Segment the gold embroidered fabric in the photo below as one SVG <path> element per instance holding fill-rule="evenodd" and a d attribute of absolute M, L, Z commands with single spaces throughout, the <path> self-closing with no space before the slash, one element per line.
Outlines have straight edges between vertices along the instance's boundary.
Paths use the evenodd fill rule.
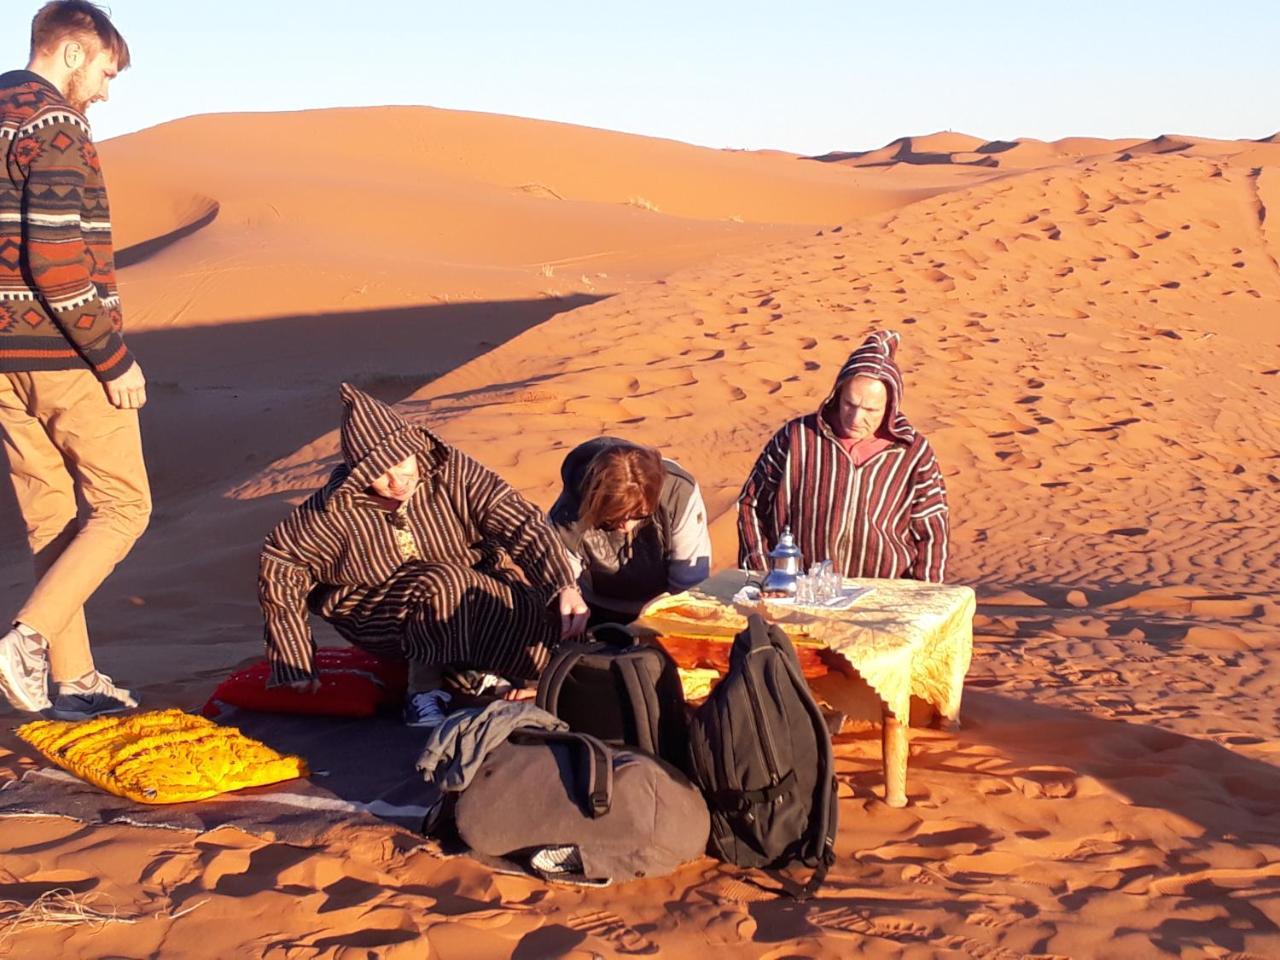
<path fill-rule="evenodd" d="M 307 765 L 301 757 L 281 754 L 231 727 L 220 726 L 207 719 L 173 709 L 122 716 L 112 715 L 79 722 L 49 720 L 33 721 L 18 728 L 17 735 L 55 763 L 79 777 L 111 793 L 147 804 L 190 802 L 249 787 L 266 785 L 308 775 Z"/>
<path fill-rule="evenodd" d="M 900 722 L 909 722 L 912 695 L 931 703 L 948 722 L 958 718 L 965 676 L 972 656 L 972 621 L 976 606 L 975 593 L 970 587 L 927 583 L 909 580 L 847 579 L 848 586 L 872 588 L 847 610 L 832 611 L 775 604 L 765 600 L 752 607 L 734 603 L 732 597 L 746 583 L 743 572 L 730 570 L 715 575 L 687 593 L 659 598 L 646 607 L 638 623 L 651 626 L 660 633 L 670 631 L 684 609 L 718 605 L 722 617 L 703 616 L 689 626 L 698 634 L 708 634 L 708 620 L 716 620 L 728 642 L 736 625 L 752 612 L 760 612 L 801 644 L 819 643 L 863 679 Z"/>
<path fill-rule="evenodd" d="M 421 559 L 417 544 L 413 536 L 407 513 L 407 503 L 396 510 L 391 516 L 394 537 L 398 548 L 403 560 L 407 561 Z"/>

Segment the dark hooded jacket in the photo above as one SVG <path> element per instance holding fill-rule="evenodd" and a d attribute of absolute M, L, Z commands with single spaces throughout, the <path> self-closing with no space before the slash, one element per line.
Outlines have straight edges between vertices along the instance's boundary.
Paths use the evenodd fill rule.
<path fill-rule="evenodd" d="M 600 452 L 621 447 L 635 447 L 629 441 L 612 437 L 598 437 L 580 444 L 567 455 L 561 467 L 562 491 L 548 515 L 567 550 L 584 565 L 580 585 L 587 601 L 612 611 L 634 615 L 644 603 L 667 591 L 679 592 L 705 579 L 710 573 L 710 542 L 700 490 L 694 478 L 677 463 L 663 458 L 664 479 L 654 515 L 631 533 L 586 527 L 579 519 L 583 487 L 589 467 Z"/>
<path fill-rule="evenodd" d="M 753 570 L 768 570 L 768 555 L 785 526 L 790 526 L 806 565 L 829 559 L 848 577 L 903 578 L 942 582 L 948 553 L 949 523 L 944 480 L 930 446 L 901 413 L 904 380 L 894 358 L 899 339 L 898 333 L 881 331 L 871 334 L 843 365 L 832 389 L 817 412 L 791 420 L 775 434 L 758 459 L 739 497 L 739 563 Z M 888 400 L 880 435 L 890 440 L 889 446 L 858 466 L 836 437 L 824 413 L 836 401 L 841 387 L 854 376 L 871 376 L 886 384 Z"/>
<path fill-rule="evenodd" d="M 260 557 L 259 596 L 265 619 L 265 639 L 274 682 L 282 683 L 314 676 L 314 645 L 308 620 L 309 610 L 332 622 L 352 643 L 365 639 L 358 635 L 365 627 L 348 614 L 366 597 L 379 595 L 409 562 L 398 542 L 394 520 L 407 524 L 417 553 L 414 563 L 463 565 L 536 593 L 539 608 L 576 580 L 559 541 L 541 512 L 491 471 L 421 427 L 412 425 L 389 407 L 346 383 L 340 390 L 345 409 L 340 439 L 344 462 L 334 469 L 327 484 L 294 510 L 267 538 Z M 410 456 L 417 456 L 422 480 L 403 509 L 392 515 L 365 492 L 372 481 Z M 369 629 L 399 629 L 393 617 L 383 617 Z"/>

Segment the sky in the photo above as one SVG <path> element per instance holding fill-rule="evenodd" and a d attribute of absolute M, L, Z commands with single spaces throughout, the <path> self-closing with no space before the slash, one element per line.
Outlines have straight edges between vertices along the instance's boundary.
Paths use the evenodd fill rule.
<path fill-rule="evenodd" d="M 506 0 L 374 0 L 362 3 L 333 0 L 115 0 L 107 5 L 131 49 L 134 66 L 113 82 L 110 103 L 94 105 L 89 116 L 99 140 L 193 114 L 409 103 L 548 119 L 726 148 L 777 149 L 804 154 L 875 148 L 901 136 L 952 130 L 986 138 L 1147 137 L 1171 132 L 1221 138 L 1260 138 L 1280 131 L 1280 4 L 1272 0 L 1073 0 L 987 0 L 978 4 L 946 0 L 742 0 L 510 2 Z M 40 0 L 3 0 L 0 34 L 6 69 L 26 64 L 30 20 Z"/>

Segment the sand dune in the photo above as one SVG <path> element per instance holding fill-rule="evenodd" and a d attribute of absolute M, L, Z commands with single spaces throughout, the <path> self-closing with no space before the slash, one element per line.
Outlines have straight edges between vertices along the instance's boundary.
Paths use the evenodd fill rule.
<path fill-rule="evenodd" d="M 616 291 L 632 279 L 650 280 L 717 253 L 805 232 L 808 226 L 892 208 L 937 191 L 859 178 L 780 154 L 714 150 L 650 138 L 530 120 L 423 108 L 387 108 L 238 116 L 206 116 L 177 121 L 104 144 L 120 247 L 136 246 L 199 219 L 216 203 L 220 213 L 197 234 L 156 251 L 128 273 L 122 285 L 135 329 L 487 299 L 517 299 Z"/>
<path fill-rule="evenodd" d="M 409 401 L 453 440 L 477 445 L 543 499 L 549 496 L 557 447 L 616 423 L 638 438 L 675 448 L 704 482 L 713 514 L 727 509 L 758 447 L 777 423 L 823 396 L 838 364 L 867 329 L 880 323 L 903 331 L 913 414 L 928 431 L 954 476 L 958 530 L 972 539 L 962 555 L 962 579 L 1044 579 L 1068 583 L 1165 576 L 1175 570 L 1221 586 L 1231 585 L 1240 569 L 1260 576 L 1280 561 L 1263 502 L 1250 494 L 1273 488 L 1276 426 L 1247 415 L 1280 359 L 1267 336 L 1271 306 L 1280 294 L 1274 253 L 1259 226 L 1259 174 L 1223 161 L 1157 156 L 1000 181 L 915 204 L 897 213 L 674 275 L 660 287 L 634 291 L 555 319 L 430 385 Z M 531 422 L 544 442 L 503 437 L 512 415 Z M 979 497 L 984 486 L 1008 481 L 1017 496 Z M 474 392 L 495 383 L 514 385 L 478 401 Z M 1178 548 L 1190 527 L 1195 530 L 1195 555 Z M 540 357 L 536 388 L 528 379 L 528 357 Z M 715 437 L 684 451 L 680 437 Z M 281 492 L 267 474 L 258 492 Z M 1208 404 L 1186 384 L 1198 384 L 1214 401 Z M 718 401 L 735 401 L 713 415 L 706 407 Z M 1207 485 L 1204 475 L 1221 471 L 1224 481 Z M 1241 535 L 1260 539 L 1242 551 Z"/>
<path fill-rule="evenodd" d="M 96 894 L 142 924 L 31 933 L 32 955 L 174 955 L 196 943 L 208 954 L 283 957 L 682 956 L 724 945 L 740 957 L 1250 958 L 1280 953 L 1280 715 L 1277 493 L 1280 265 L 1280 144 L 1195 138 L 989 142 L 953 134 L 911 138 L 834 163 L 717 151 L 546 124 L 432 111 L 344 111 L 276 117 L 198 117 L 107 145 L 104 154 L 124 235 L 139 245 L 217 215 L 123 271 L 135 347 L 157 382 L 145 424 L 158 501 L 153 529 L 90 607 L 102 664 L 159 705 L 196 706 L 227 667 L 260 649 L 252 564 L 263 532 L 326 474 L 337 452 L 335 379 L 352 375 L 549 505 L 564 449 L 602 430 L 660 445 L 699 477 L 712 515 L 718 566 L 734 562 L 733 498 L 753 458 L 777 424 L 819 402 L 844 356 L 878 325 L 901 331 L 909 416 L 935 443 L 950 486 L 955 542 L 949 578 L 978 588 L 977 646 L 961 731 L 916 733 L 906 810 L 879 802 L 878 733 L 851 729 L 838 739 L 843 816 L 836 869 L 820 900 L 798 906 L 769 897 L 713 862 L 609 892 L 552 888 L 406 847 L 388 831 L 351 831 L 304 849 L 227 829 L 197 837 L 52 819 L 4 822 L 0 899 L 29 897 L 55 885 Z M 575 256 L 608 240 L 626 281 L 547 297 L 521 262 Z M 337 131 L 403 133 L 407 146 L 374 174 L 361 161 L 364 139 Z M 163 148 L 182 172 L 145 206 L 147 159 Z M 263 141 L 272 161 L 260 170 L 230 163 L 233 146 Z M 33 760 L 5 736 L 0 775 L 19 775 Z M 16 549 L 0 571 L 6 597 L 17 595 L 25 572 Z M 458 227 L 419 238 L 415 226 L 443 210 Z M 356 279 L 372 283 L 362 298 L 331 300 Z M 329 209 L 315 203 L 348 184 Z"/>

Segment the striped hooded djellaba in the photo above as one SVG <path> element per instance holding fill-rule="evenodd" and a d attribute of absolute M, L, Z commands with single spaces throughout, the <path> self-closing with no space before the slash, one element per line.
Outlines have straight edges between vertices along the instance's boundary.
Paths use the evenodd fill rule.
<path fill-rule="evenodd" d="M 462 664 L 521 679 L 538 676 L 560 638 L 560 617 L 550 602 L 576 579 L 561 545 L 542 513 L 490 470 L 348 383 L 339 390 L 346 409 L 340 437 L 344 463 L 335 468 L 327 484 L 295 509 L 267 538 L 260 557 L 259 594 L 273 685 L 315 677 L 314 643 L 307 614 L 311 611 L 331 623 L 346 640 L 375 654 L 430 665 Z M 372 481 L 411 456 L 417 456 L 422 479 L 400 510 L 387 510 L 366 492 Z"/>
<path fill-rule="evenodd" d="M 828 559 L 846 576 L 942 582 L 948 557 L 949 521 L 944 479 L 928 441 L 902 415 L 903 379 L 895 357 L 899 334 L 880 330 L 870 335 L 842 366 L 831 391 L 816 412 L 789 421 L 772 438 L 759 457 L 739 496 L 739 564 L 750 570 L 769 570 L 768 551 L 775 546 L 784 526 L 790 526 L 806 565 Z M 879 435 L 890 442 L 859 466 L 838 440 L 827 420 L 827 408 L 837 401 L 841 387 L 854 376 L 874 377 L 887 386 L 887 405 Z"/>

